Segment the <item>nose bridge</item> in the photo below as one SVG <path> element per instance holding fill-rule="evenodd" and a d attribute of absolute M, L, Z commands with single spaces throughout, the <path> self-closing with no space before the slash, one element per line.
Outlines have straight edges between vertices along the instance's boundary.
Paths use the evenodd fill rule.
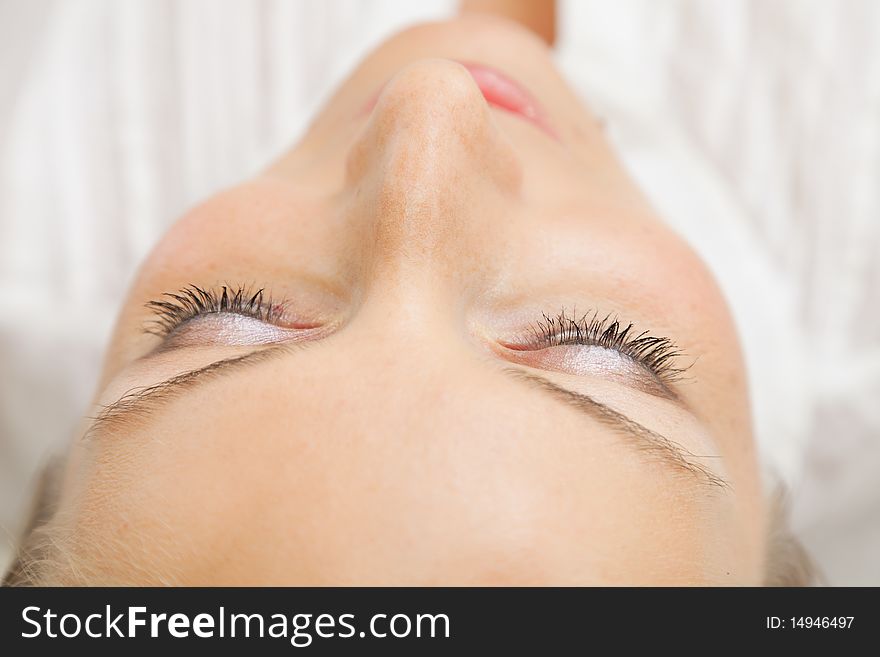
<path fill-rule="evenodd" d="M 512 148 L 494 123 L 481 92 L 465 68 L 451 61 L 429 60 L 410 65 L 389 81 L 379 98 L 364 132 L 349 154 L 347 168 L 348 183 L 355 187 L 359 214 L 370 222 L 369 241 L 379 262 L 389 265 L 415 260 L 424 265 L 447 261 L 461 249 L 469 234 L 480 231 L 487 215 L 479 209 L 517 193 L 521 179 L 520 164 Z"/>

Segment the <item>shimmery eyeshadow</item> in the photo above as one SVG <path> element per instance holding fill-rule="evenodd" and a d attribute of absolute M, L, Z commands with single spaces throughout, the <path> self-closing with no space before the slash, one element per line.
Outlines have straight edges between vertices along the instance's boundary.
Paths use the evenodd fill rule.
<path fill-rule="evenodd" d="M 250 346 L 279 343 L 301 338 L 306 331 L 287 329 L 249 317 L 230 312 L 210 313 L 191 319 L 168 336 L 162 350 L 190 346 L 220 345 L 237 346 Z"/>
<path fill-rule="evenodd" d="M 630 357 L 610 348 L 593 345 L 563 345 L 535 350 L 509 350 L 505 352 L 509 359 L 534 368 L 557 371 L 562 373 L 580 376 L 597 376 L 609 380 L 617 379 L 625 384 L 656 396 L 671 399 L 677 398 L 676 394 L 645 368 Z"/>

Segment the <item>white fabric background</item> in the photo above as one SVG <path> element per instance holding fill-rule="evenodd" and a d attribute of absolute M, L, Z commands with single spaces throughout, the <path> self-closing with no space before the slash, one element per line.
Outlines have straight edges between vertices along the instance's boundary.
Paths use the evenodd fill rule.
<path fill-rule="evenodd" d="M 757 435 L 766 460 L 794 489 L 796 527 L 834 584 L 880 584 L 880 229 L 880 2 L 860 0 L 586 0 L 563 3 L 558 62 L 588 103 L 605 118 L 622 157 L 660 210 L 705 256 L 731 301 L 748 355 Z M 451 15 L 453 2 L 322 0 L 5 0 L 0 3 L 0 530 L 15 533 L 34 470 L 51 448 L 66 441 L 90 397 L 112 321 L 136 266 L 171 221 L 189 205 L 259 169 L 300 134 L 314 111 L 362 54 L 396 29 L 414 21 Z M 0 534 L 0 565 L 8 543 Z"/>

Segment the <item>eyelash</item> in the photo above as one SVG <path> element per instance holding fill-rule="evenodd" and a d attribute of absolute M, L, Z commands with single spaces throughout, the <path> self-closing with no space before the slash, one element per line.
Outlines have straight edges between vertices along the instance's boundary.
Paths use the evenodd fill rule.
<path fill-rule="evenodd" d="M 628 323 L 624 326 L 617 318 L 610 315 L 601 318 L 595 310 L 592 314 L 586 313 L 578 319 L 568 316 L 564 310 L 554 316 L 545 315 L 532 326 L 535 338 L 535 345 L 539 348 L 572 345 L 596 346 L 616 351 L 645 367 L 661 380 L 671 382 L 677 381 L 689 367 L 679 367 L 675 362 L 684 354 L 670 338 L 650 335 L 647 331 L 635 332 L 633 323 Z"/>
<path fill-rule="evenodd" d="M 163 293 L 163 299 L 150 301 L 144 305 L 155 313 L 155 318 L 145 327 L 147 332 L 164 338 L 187 321 L 202 315 L 214 313 L 232 313 L 255 319 L 267 323 L 278 323 L 284 314 L 284 304 L 275 302 L 271 297 L 266 295 L 264 288 L 252 289 L 246 286 L 232 287 L 225 285 L 212 289 L 207 289 L 191 284 L 174 293 Z"/>
<path fill-rule="evenodd" d="M 675 363 L 683 354 L 676 344 L 666 337 L 653 336 L 646 331 L 635 333 L 633 323 L 624 324 L 610 314 L 601 319 L 597 312 L 587 313 L 576 319 L 563 310 L 554 316 L 545 315 L 531 327 L 535 339 L 531 347 L 535 349 L 572 345 L 596 346 L 616 351 L 646 368 L 662 381 L 669 382 L 677 380 L 689 367 L 680 367 Z M 224 285 L 210 290 L 191 284 L 174 293 L 163 293 L 163 299 L 147 302 L 146 307 L 155 313 L 155 318 L 146 327 L 147 332 L 164 338 L 189 320 L 206 314 L 228 312 L 252 318 L 267 323 L 278 324 L 284 313 L 284 303 L 275 302 L 265 292 L 265 288 L 252 289 L 242 285 L 235 287 Z"/>

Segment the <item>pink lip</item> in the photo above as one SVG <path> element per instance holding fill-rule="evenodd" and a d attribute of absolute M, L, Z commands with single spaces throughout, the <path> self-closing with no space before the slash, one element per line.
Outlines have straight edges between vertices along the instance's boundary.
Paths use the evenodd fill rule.
<path fill-rule="evenodd" d="M 552 128 L 543 109 L 531 93 L 516 82 L 496 69 L 480 64 L 465 62 L 459 62 L 468 70 L 482 93 L 488 104 L 518 115 L 530 122 L 553 138 L 558 140 L 558 136 Z"/>
<path fill-rule="evenodd" d="M 496 107 L 517 115 L 531 123 L 554 139 L 558 140 L 558 135 L 552 127 L 546 113 L 531 93 L 518 83 L 496 69 L 480 64 L 468 62 L 458 62 L 469 72 L 489 105 Z M 362 114 L 366 114 L 373 110 L 384 85 L 369 101 L 363 109 Z"/>

